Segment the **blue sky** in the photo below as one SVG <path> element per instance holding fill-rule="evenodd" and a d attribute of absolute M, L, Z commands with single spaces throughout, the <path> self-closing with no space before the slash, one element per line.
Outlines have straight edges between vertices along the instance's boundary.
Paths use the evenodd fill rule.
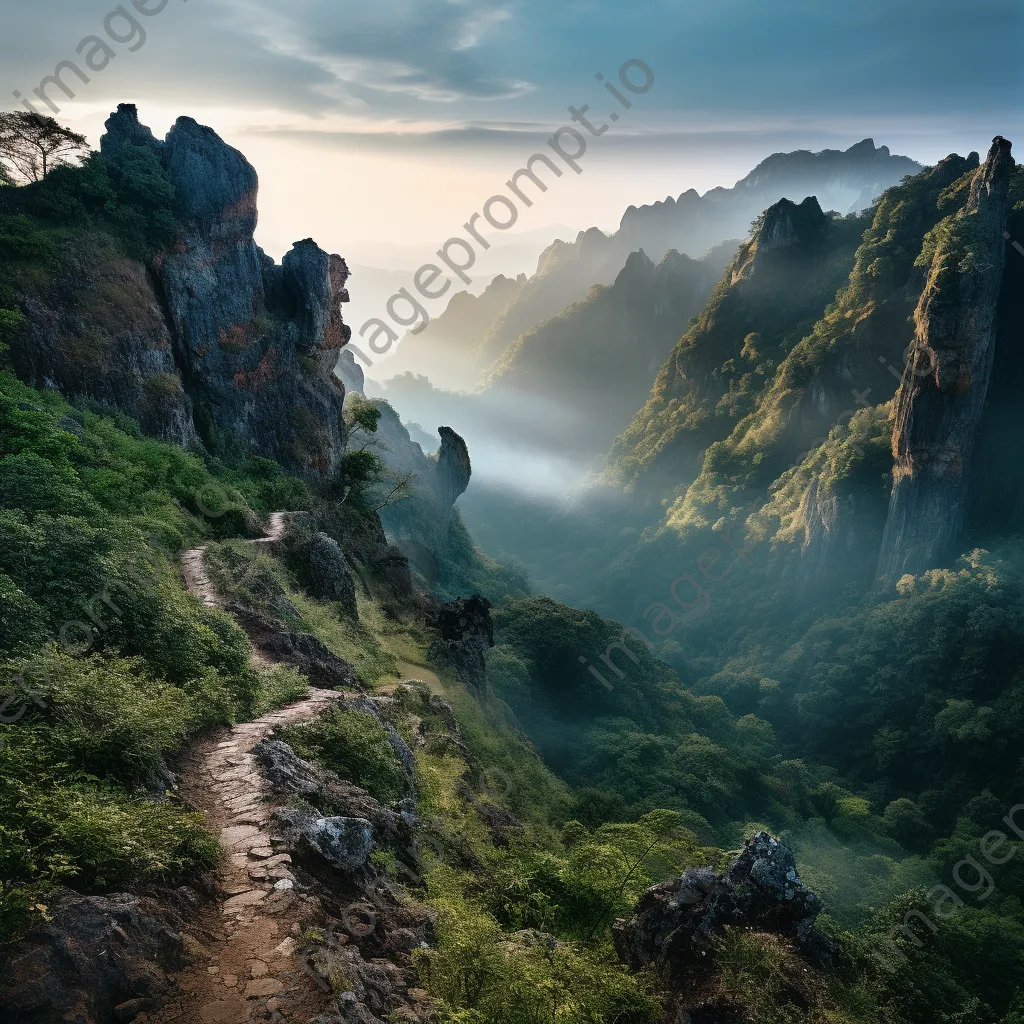
<path fill-rule="evenodd" d="M 180 112 L 209 123 L 248 154 L 262 174 L 264 236 L 271 250 L 309 233 L 372 255 L 374 244 L 426 244 L 471 210 L 478 193 L 485 199 L 534 145 L 567 119 L 566 106 L 588 102 L 605 114 L 613 102 L 593 80 L 596 70 L 613 77 L 623 60 L 639 57 L 653 68 L 657 83 L 603 139 L 594 141 L 587 174 L 522 229 L 542 231 L 546 223 L 613 228 L 625 206 L 734 181 L 772 150 L 849 145 L 868 135 L 925 162 L 955 150 L 984 149 L 994 133 L 1020 134 L 1022 3 L 1018 0 L 688 0 L 567 0 L 287 0 L 170 0 L 158 14 L 138 19 L 148 38 L 134 53 L 121 45 L 113 62 L 61 108 L 61 118 L 97 138 L 105 115 L 121 100 L 137 101 L 144 119 L 162 133 Z M 101 33 L 111 0 L 36 0 L 7 10 L 0 48 L 0 85 L 27 93 L 89 33 Z M 163 0 L 136 0 L 154 10 Z"/>

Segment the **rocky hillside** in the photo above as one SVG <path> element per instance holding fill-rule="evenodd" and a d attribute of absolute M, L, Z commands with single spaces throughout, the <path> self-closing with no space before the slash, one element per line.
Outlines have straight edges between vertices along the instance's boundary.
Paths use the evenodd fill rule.
<path fill-rule="evenodd" d="M 803 564 L 812 577 L 842 562 L 870 580 L 882 545 L 881 532 L 891 516 L 881 569 L 887 575 L 934 566 L 954 550 L 969 524 L 971 503 L 996 489 L 1016 495 L 1019 484 L 970 475 L 969 450 L 989 417 L 1005 415 L 1005 401 L 985 402 L 1000 308 L 1015 296 L 1020 268 L 1004 262 L 1011 191 L 1019 189 L 1020 175 L 1000 140 L 985 161 L 953 156 L 886 192 L 868 218 L 825 222 L 814 203 L 776 205 L 767 212 L 754 239 L 727 272 L 704 314 L 665 364 L 647 404 L 612 449 L 608 478 L 644 493 L 675 496 L 664 522 L 667 532 L 681 538 L 725 517 L 742 523 L 757 508 L 757 535 L 799 542 Z M 962 350 L 961 330 L 976 340 L 978 365 L 934 384 L 940 346 L 928 339 L 941 330 L 950 353 Z M 916 512 L 912 517 L 933 540 L 916 556 L 917 541 L 897 524 L 906 519 L 910 493 L 931 508 L 936 521 Z M 956 494 L 924 496 L 910 477 L 936 473 Z M 758 303 L 759 252 L 780 261 Z M 892 458 L 886 453 L 894 430 L 897 484 L 890 513 L 886 512 Z M 822 241 L 838 233 L 845 239 L 827 260 Z M 922 453 L 951 449 L 958 449 L 950 464 Z M 971 366 L 970 357 L 947 354 L 942 365 Z M 900 388 L 894 429 L 888 403 Z M 1005 346 L 1018 328 L 1004 323 Z M 807 257 L 806 271 L 785 262 Z"/>
<path fill-rule="evenodd" d="M 865 140 L 845 152 L 838 151 L 778 153 L 766 159 L 731 189 L 715 188 L 702 197 L 692 190 L 660 203 L 626 210 L 618 231 L 609 236 L 594 227 L 580 234 L 574 242 L 556 241 L 541 255 L 536 272 L 481 338 L 475 356 L 475 368 L 482 373 L 522 334 L 585 296 L 594 284 L 611 285 L 629 254 L 642 248 L 656 264 L 672 248 L 695 259 L 729 239 L 744 238 L 752 221 L 769 205 L 784 197 L 798 201 L 809 195 L 817 195 L 824 210 L 857 211 L 866 208 L 885 189 L 921 167 L 906 157 L 892 156 L 884 145 L 876 149 L 872 140 Z M 717 258 L 725 265 L 735 251 L 735 245 Z"/>
<path fill-rule="evenodd" d="M 19 263 L 10 285 L 12 303 L 25 319 L 9 341 L 15 368 L 25 380 L 95 401 L 135 416 L 150 433 L 186 444 L 198 439 L 212 453 L 270 457 L 308 477 L 328 477 L 339 469 L 345 444 L 341 410 L 345 392 L 332 370 L 351 331 L 343 322 L 339 304 L 347 300 L 345 260 L 320 249 L 312 240 L 298 242 L 279 267 L 254 244 L 258 185 L 256 173 L 242 155 L 189 117 L 180 118 L 163 142 L 138 122 L 135 106 L 124 104 L 108 120 L 100 149 L 110 166 L 144 166 L 153 181 L 168 191 L 175 220 L 173 239 L 143 263 L 98 231 L 79 230 L 55 242 L 44 258 Z M 45 200 L 50 181 L 34 189 Z"/>
<path fill-rule="evenodd" d="M 740 248 L 695 324 L 682 337 L 659 372 L 647 402 L 611 450 L 609 477 L 623 486 L 647 488 L 663 493 L 694 478 L 699 471 L 702 451 L 746 415 L 786 354 L 821 314 L 852 268 L 855 250 L 867 222 L 856 214 L 845 218 L 824 215 L 816 198 L 810 197 L 798 206 L 785 199 L 766 210 L 753 237 Z"/>

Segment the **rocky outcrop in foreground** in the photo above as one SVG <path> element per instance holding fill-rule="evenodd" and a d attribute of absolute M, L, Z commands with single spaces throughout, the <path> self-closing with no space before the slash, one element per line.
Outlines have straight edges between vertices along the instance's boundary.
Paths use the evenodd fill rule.
<path fill-rule="evenodd" d="M 1005 258 L 1009 182 L 1015 166 L 1009 141 L 996 136 L 986 160 L 973 177 L 966 206 L 939 226 L 927 282 L 916 311 L 916 344 L 896 398 L 896 420 L 893 433 L 894 484 L 879 563 L 879 575 L 887 579 L 932 568 L 957 546 L 967 514 L 974 444 L 988 394 L 995 351 L 996 315 Z"/>
<path fill-rule="evenodd" d="M 255 245 L 258 178 L 245 157 L 192 118 L 180 117 L 163 142 L 139 122 L 135 106 L 123 103 L 107 122 L 100 151 L 112 160 L 139 146 L 154 152 L 174 187 L 178 229 L 173 242 L 148 268 L 134 260 L 106 255 L 102 268 L 88 251 L 91 235 L 72 241 L 48 294 L 25 299 L 27 320 L 16 360 L 25 379 L 56 383 L 66 394 L 87 396 L 136 416 L 147 431 L 185 444 L 198 436 L 213 453 L 269 457 L 310 478 L 330 476 L 339 466 L 345 443 L 341 414 L 345 388 L 332 371 L 351 333 L 341 316 L 349 271 L 342 257 L 323 252 L 310 238 L 297 243 L 278 266 Z"/>
<path fill-rule="evenodd" d="M 615 922 L 614 939 L 618 955 L 633 971 L 653 967 L 665 973 L 673 988 L 707 973 L 713 967 L 716 942 L 730 926 L 773 934 L 791 940 L 811 962 L 824 963 L 829 957 L 829 944 L 815 928 L 816 917 L 824 910 L 820 900 L 799 878 L 791 851 L 763 830 L 752 837 L 723 876 L 708 868 L 690 869 L 676 879 L 653 886 L 640 898 L 632 918 Z"/>
<path fill-rule="evenodd" d="M 177 914 L 151 899 L 132 895 L 85 896 L 69 893 L 61 896 L 13 952 L 0 971 L 0 1015 L 6 1021 L 40 1024 L 61 1021 L 71 1024 L 92 1024 L 97 1021 L 129 1021 L 158 1004 L 173 988 L 167 974 L 182 969 L 190 956 Z"/>

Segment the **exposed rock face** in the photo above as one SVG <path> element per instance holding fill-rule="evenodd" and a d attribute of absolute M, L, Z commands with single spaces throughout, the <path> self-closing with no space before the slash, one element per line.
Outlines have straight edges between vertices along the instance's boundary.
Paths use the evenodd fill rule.
<path fill-rule="evenodd" d="M 469 484 L 472 470 L 468 448 L 463 438 L 448 426 L 438 427 L 438 432 L 441 438 L 441 446 L 437 456 L 436 469 L 434 475 L 434 488 L 441 506 L 450 509 L 459 496 L 465 492 Z"/>
<path fill-rule="evenodd" d="M 364 867 L 376 846 L 371 823 L 366 819 L 343 816 L 321 817 L 301 809 L 279 808 L 275 813 L 275 819 L 283 827 L 284 835 L 300 854 L 316 854 L 333 868 L 345 874 L 351 874 Z"/>
<path fill-rule="evenodd" d="M 156 148 L 176 191 L 181 230 L 171 251 L 156 260 L 156 272 L 168 318 L 177 369 L 195 408 L 195 422 L 204 441 L 214 452 L 259 453 L 310 477 L 330 476 L 339 466 L 345 443 L 341 415 L 345 389 L 332 370 L 351 333 L 341 318 L 340 303 L 348 300 L 346 262 L 319 249 L 312 240 L 299 241 L 278 267 L 259 250 L 253 239 L 257 216 L 258 176 L 243 155 L 225 144 L 213 131 L 186 117 L 179 118 L 162 144 L 138 120 L 134 106 L 122 104 L 109 120 L 100 148 L 109 155 L 132 145 Z"/>
<path fill-rule="evenodd" d="M 821 209 L 816 197 L 810 195 L 798 205 L 787 199 L 783 199 L 766 210 L 758 238 L 758 253 L 762 254 L 795 245 L 812 246 L 823 244 L 830 222 Z"/>
<path fill-rule="evenodd" d="M 387 579 L 394 594 L 393 603 L 400 603 L 415 592 L 409 563 L 417 569 L 419 589 L 430 593 L 438 580 L 438 569 L 450 542 L 450 534 L 460 517 L 454 503 L 468 487 L 472 471 L 468 448 L 464 440 L 450 427 L 440 427 L 441 446 L 435 456 L 426 456 L 389 402 L 377 399 L 374 403 L 381 413 L 376 436 L 376 451 L 390 472 L 392 481 L 407 480 L 405 492 L 401 499 L 380 509 L 379 514 L 391 546 L 377 558 L 378 576 Z"/>
<path fill-rule="evenodd" d="M 355 581 L 344 553 L 337 541 L 318 529 L 315 520 L 307 513 L 299 513 L 289 516 L 279 545 L 286 555 L 290 566 L 310 593 L 315 597 L 340 603 L 348 617 L 357 618 Z"/>
<path fill-rule="evenodd" d="M 365 385 L 365 375 L 363 369 L 357 362 L 353 353 L 350 349 L 344 349 L 341 353 L 335 371 L 342 381 L 346 392 L 363 393 Z"/>
<path fill-rule="evenodd" d="M 355 584 L 340 546 L 334 540 L 323 533 L 317 533 L 310 542 L 309 551 L 309 562 L 313 595 L 342 604 L 346 612 L 353 618 L 357 616 Z"/>
<path fill-rule="evenodd" d="M 374 403 L 381 413 L 376 436 L 378 443 L 376 450 L 385 465 L 396 474 L 411 477 L 411 484 L 418 497 L 431 501 L 438 506 L 437 513 L 443 516 L 449 512 L 457 499 L 469 486 L 472 470 L 468 448 L 463 438 L 448 426 L 437 428 L 442 444 L 434 457 L 425 455 L 420 445 L 413 441 L 395 409 L 387 401 L 377 400 Z"/>
<path fill-rule="evenodd" d="M 408 822 L 401 814 L 384 807 L 366 791 L 352 783 L 341 779 L 334 773 L 320 768 L 300 758 L 288 744 L 280 740 L 268 739 L 257 745 L 253 752 L 262 772 L 278 792 L 294 797 L 299 797 L 332 815 L 369 821 L 378 842 L 392 844 L 402 841 L 409 842 Z"/>
<path fill-rule="evenodd" d="M 128 895 L 92 896 L 65 895 L 50 910 L 49 920 L 38 922 L 0 967 L 0 1015 L 4 1020 L 36 1024 L 50 1024 L 55 1021 L 78 1024 L 134 1019 L 140 1013 L 155 1006 L 172 987 L 166 974 L 183 968 L 187 960 L 186 948 L 179 930 L 180 924 L 167 909 L 146 898 Z"/>
<path fill-rule="evenodd" d="M 916 311 L 916 347 L 905 372 L 896 400 L 896 420 L 893 434 L 894 484 L 879 564 L 879 576 L 890 579 L 932 568 L 952 551 L 961 534 L 967 510 L 974 441 L 984 411 L 994 357 L 997 305 L 1004 264 L 1009 182 L 1015 166 L 1009 141 L 997 136 L 984 163 L 975 174 L 965 206 L 948 221 L 936 245 L 929 276 Z"/>
<path fill-rule="evenodd" d="M 429 648 L 431 657 L 452 667 L 462 682 L 475 687 L 482 687 L 486 676 L 486 653 L 494 644 L 493 625 L 490 612 L 491 604 L 484 597 L 474 596 L 469 598 L 461 598 L 439 607 L 435 613 L 433 622 L 440 635 Z"/>
<path fill-rule="evenodd" d="M 311 634 L 293 632 L 283 628 L 277 620 L 233 603 L 227 609 L 242 625 L 256 648 L 274 660 L 293 666 L 305 675 L 312 686 L 325 689 L 360 689 L 354 666 L 333 653 L 316 637 Z"/>
<path fill-rule="evenodd" d="M 84 397 L 136 418 L 146 434 L 186 446 L 196 440 L 191 401 L 185 392 L 173 354 L 172 340 L 149 275 L 141 264 L 77 238 L 63 246 L 59 269 L 45 285 L 30 281 L 18 297 L 25 319 L 23 327 L 11 341 L 11 359 L 18 377 L 37 387 L 56 387 L 67 397 Z"/>
<path fill-rule="evenodd" d="M 799 879 L 792 853 L 767 832 L 758 832 L 746 843 L 742 852 L 722 877 L 709 868 L 690 869 L 679 878 L 653 886 L 641 898 L 631 919 L 616 921 L 613 938 L 620 957 L 633 971 L 652 966 L 665 972 L 675 985 L 708 971 L 714 963 L 714 942 L 728 925 L 773 933 L 793 940 L 809 959 L 820 962 L 829 956 L 829 944 L 815 929 L 815 921 L 823 908 L 820 899 Z"/>

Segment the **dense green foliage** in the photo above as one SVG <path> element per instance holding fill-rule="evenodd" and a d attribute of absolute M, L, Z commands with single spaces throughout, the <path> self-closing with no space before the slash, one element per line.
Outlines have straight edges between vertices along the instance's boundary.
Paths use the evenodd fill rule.
<path fill-rule="evenodd" d="M 976 240 L 957 218 L 977 162 L 953 157 L 885 193 L 874 209 L 846 280 L 809 295 L 810 280 L 778 282 L 760 309 L 744 275 L 728 276 L 659 379 L 652 398 L 614 454 L 612 469 L 653 489 L 651 503 L 596 500 L 553 511 L 523 500 L 505 510 L 497 499 L 474 510 L 494 531 L 477 533 L 494 554 L 519 554 L 570 602 L 612 613 L 636 629 L 608 664 L 601 660 L 622 629 L 595 615 L 540 600 L 509 602 L 499 609 L 489 681 L 554 768 L 577 786 L 573 814 L 595 825 L 612 818 L 630 822 L 655 805 L 670 807 L 706 842 L 733 847 L 758 822 L 779 834 L 796 852 L 802 876 L 823 898 L 846 953 L 824 983 L 828 997 L 851 1021 L 1017 1021 L 1021 1012 L 1024 791 L 1019 745 L 1024 732 L 1022 552 L 1016 526 L 1008 512 L 1020 490 L 1020 467 L 1000 455 L 1019 422 L 1002 410 L 986 428 L 986 492 L 971 496 L 989 517 L 970 515 L 963 557 L 940 568 L 878 588 L 872 580 L 891 487 L 891 397 L 913 334 L 913 311 L 925 279 L 970 262 Z M 782 946 L 736 937 L 722 948 L 723 985 L 743 1002 L 749 1020 L 810 1020 L 788 1005 L 800 966 Z M 1020 402 L 1016 371 L 1021 263 L 1008 248 L 996 352 L 1004 353 L 991 387 L 1000 402 Z M 739 365 L 768 367 L 752 389 L 725 388 L 727 355 Z M 955 914 L 936 915 L 936 885 L 946 885 L 958 900 Z M 1024 176 L 1017 170 L 1012 226 L 1021 222 Z M 1006 835 L 997 866 L 983 853 L 994 836 Z"/>
<path fill-rule="evenodd" d="M 5 694 L 0 739 L 0 934 L 7 936 L 55 883 L 89 891 L 178 876 L 212 864 L 217 847 L 195 818 L 173 802 L 151 803 L 139 790 L 160 794 L 163 763 L 198 729 L 258 713 L 294 698 L 305 684 L 282 670 L 260 675 L 249 668 L 250 643 L 233 620 L 187 596 L 177 576 L 176 559 L 182 548 L 208 537 L 246 532 L 256 519 L 242 492 L 276 500 L 280 478 L 258 467 L 255 475 L 214 471 L 181 449 L 139 437 L 137 425 L 72 407 L 52 393 L 41 394 L 0 373 L 0 648 Z"/>
<path fill-rule="evenodd" d="M 61 241 L 80 232 L 99 232 L 113 237 L 127 255 L 144 260 L 168 243 L 176 227 L 174 189 L 153 150 L 143 147 L 131 147 L 111 158 L 92 152 L 79 167 L 61 166 L 54 169 L 41 181 L 23 187 L 0 189 L 0 280 L 32 264 L 52 264 Z"/>

